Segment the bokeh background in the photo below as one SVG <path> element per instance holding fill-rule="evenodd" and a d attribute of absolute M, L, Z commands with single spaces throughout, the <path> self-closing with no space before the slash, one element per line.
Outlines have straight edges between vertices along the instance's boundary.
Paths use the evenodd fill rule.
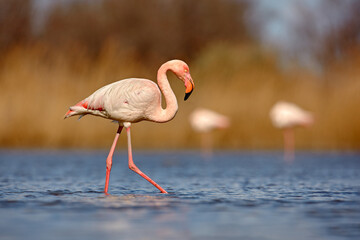
<path fill-rule="evenodd" d="M 63 117 L 68 108 L 104 85 L 128 77 L 141 77 L 156 80 L 157 68 L 166 61 L 175 58 L 187 61 L 196 87 L 188 101 L 183 101 L 184 85 L 169 73 L 171 85 L 179 100 L 179 112 L 173 121 L 163 124 L 143 122 L 137 124 L 131 129 L 134 149 L 192 149 L 200 147 L 199 136 L 193 132 L 188 121 L 189 114 L 197 107 L 205 107 L 229 116 L 232 124 L 228 130 L 214 132 L 215 147 L 219 149 L 278 149 L 282 147 L 282 134 L 270 124 L 269 111 L 272 105 L 279 100 L 291 101 L 314 113 L 316 122 L 311 129 L 297 129 L 296 148 L 315 150 L 331 149 L 344 150 L 360 148 L 360 0 L 285 0 L 277 1 L 255 0 L 130 0 L 57 0 L 0 0 L 0 139 L 0 148 L 110 148 L 117 126 L 107 120 L 87 116 L 78 121 L 74 118 L 64 121 Z M 121 148 L 125 148 L 127 144 L 120 144 Z"/>

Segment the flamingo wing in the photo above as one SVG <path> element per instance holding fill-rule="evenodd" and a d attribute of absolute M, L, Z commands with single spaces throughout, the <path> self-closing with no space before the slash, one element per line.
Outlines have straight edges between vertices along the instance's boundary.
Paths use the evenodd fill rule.
<path fill-rule="evenodd" d="M 80 115 L 82 116 L 88 114 L 99 116 L 121 122 L 136 122 L 147 119 L 147 115 L 153 110 L 154 106 L 158 106 L 161 100 L 160 95 L 160 91 L 157 85 L 152 81 L 145 79 L 135 78 L 131 78 L 118 81 L 105 86 L 99 89 L 92 94 L 91 95 L 70 108 L 69 112 L 65 116 L 65 118 L 75 115 Z"/>

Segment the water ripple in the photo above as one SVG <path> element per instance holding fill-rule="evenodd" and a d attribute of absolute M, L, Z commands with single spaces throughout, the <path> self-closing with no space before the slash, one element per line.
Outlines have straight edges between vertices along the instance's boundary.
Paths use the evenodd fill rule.
<path fill-rule="evenodd" d="M 170 194 L 161 194 L 150 184 L 128 169 L 126 161 L 126 153 L 118 153 L 119 160 L 114 163 L 110 181 L 110 196 L 103 193 L 105 151 L 87 155 L 82 152 L 51 152 L 47 153 L 27 152 L 4 152 L 0 153 L 0 239 L 11 239 L 47 239 L 50 235 L 57 239 L 95 239 L 103 238 L 110 239 L 151 239 L 211 239 L 259 239 L 358 239 L 360 235 L 360 173 L 360 155 L 304 153 L 291 165 L 282 164 L 281 153 L 261 153 L 257 154 L 229 152 L 215 154 L 212 160 L 205 161 L 196 153 L 142 153 L 136 155 L 137 165 L 167 190 Z"/>

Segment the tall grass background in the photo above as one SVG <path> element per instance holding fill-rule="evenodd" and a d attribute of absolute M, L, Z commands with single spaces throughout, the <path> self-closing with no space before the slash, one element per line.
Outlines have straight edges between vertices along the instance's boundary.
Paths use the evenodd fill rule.
<path fill-rule="evenodd" d="M 282 139 L 280 131 L 272 126 L 269 117 L 269 110 L 276 101 L 281 100 L 291 101 L 314 113 L 316 122 L 310 129 L 296 129 L 296 147 L 306 149 L 359 149 L 360 143 L 360 54 L 356 51 L 351 58 L 334 66 L 325 75 L 320 77 L 304 70 L 283 71 L 279 69 L 275 56 L 255 45 L 234 45 L 218 43 L 205 48 L 198 56 L 188 63 L 195 83 L 195 89 L 188 101 L 183 102 L 184 86 L 170 72 L 168 76 L 179 103 L 179 110 L 175 119 L 167 123 L 161 124 L 142 122 L 133 125 L 132 132 L 133 143 L 137 148 L 178 149 L 199 147 L 199 137 L 190 127 L 187 116 L 197 107 L 205 107 L 229 116 L 231 120 L 231 126 L 228 130 L 214 132 L 215 147 L 223 149 L 271 149 L 282 148 Z M 2 67 L 0 73 L 0 105 L 2 112 L 0 119 L 0 145 L 4 147 L 81 148 L 106 148 L 110 146 L 117 128 L 116 124 L 101 118 L 87 116 L 78 121 L 74 118 L 64 120 L 63 116 L 70 106 L 83 99 L 102 86 L 121 79 L 131 77 L 144 77 L 156 81 L 157 68 L 147 66 L 139 62 L 129 53 L 119 55 L 118 46 L 107 42 L 96 61 L 89 61 L 87 55 L 74 48 L 71 52 L 72 60 L 68 61 L 69 53 L 59 52 L 55 53 L 42 45 L 22 46 L 15 48 L 2 58 Z M 126 138 L 120 138 L 123 143 Z"/>

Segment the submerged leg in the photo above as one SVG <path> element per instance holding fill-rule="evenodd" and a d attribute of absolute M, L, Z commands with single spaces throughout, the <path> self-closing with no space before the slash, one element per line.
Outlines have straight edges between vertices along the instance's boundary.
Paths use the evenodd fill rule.
<path fill-rule="evenodd" d="M 130 127 L 127 127 L 126 129 L 127 133 L 128 145 L 128 149 L 129 167 L 130 169 L 137 173 L 148 181 L 161 191 L 163 193 L 167 193 L 166 191 L 150 178 L 145 174 L 139 170 L 137 166 L 134 164 L 132 154 L 131 142 Z"/>
<path fill-rule="evenodd" d="M 119 126 L 114 140 L 107 158 L 106 163 L 106 175 L 105 186 L 104 193 L 106 194 L 108 193 L 108 189 L 110 174 L 111 169 L 112 165 L 112 159 L 113 155 L 116 145 L 117 142 L 120 134 L 122 130 L 123 126 Z"/>

